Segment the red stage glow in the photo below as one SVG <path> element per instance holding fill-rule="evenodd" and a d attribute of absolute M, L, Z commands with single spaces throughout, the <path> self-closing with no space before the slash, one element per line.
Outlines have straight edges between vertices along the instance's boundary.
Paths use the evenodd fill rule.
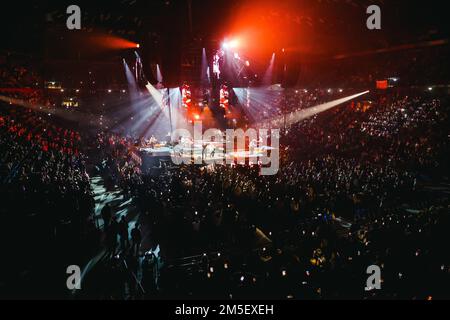
<path fill-rule="evenodd" d="M 310 21 L 306 17 L 315 19 L 314 14 L 308 10 L 302 2 L 297 0 L 289 0 L 276 2 L 269 0 L 241 0 L 233 14 L 233 18 L 227 27 L 227 43 L 230 48 L 231 39 L 239 39 L 238 46 L 240 56 L 252 57 L 252 60 L 266 60 L 275 51 L 279 52 L 284 48 L 283 52 L 287 53 L 293 51 L 310 53 L 321 52 L 325 46 L 325 44 L 335 40 L 330 37 L 320 38 L 324 41 L 317 41 L 318 36 L 314 29 L 313 25 L 309 26 Z"/>
<path fill-rule="evenodd" d="M 89 43 L 94 46 L 100 48 L 112 50 L 135 49 L 140 47 L 140 44 L 118 37 L 110 35 L 101 35 L 98 34 L 90 36 Z"/>

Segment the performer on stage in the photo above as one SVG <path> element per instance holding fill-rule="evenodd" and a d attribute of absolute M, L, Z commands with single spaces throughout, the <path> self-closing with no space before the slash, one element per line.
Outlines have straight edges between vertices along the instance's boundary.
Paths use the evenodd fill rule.
<path fill-rule="evenodd" d="M 157 143 L 158 145 L 158 141 L 155 136 L 152 135 L 150 139 L 149 140 L 149 144 L 152 149 L 154 148 Z"/>
<path fill-rule="evenodd" d="M 256 139 L 252 139 L 249 144 L 250 153 L 252 156 L 255 152 L 255 148 L 256 149 L 258 145 L 258 141 Z"/>
<path fill-rule="evenodd" d="M 215 154 L 216 147 L 215 147 L 214 143 L 211 143 L 207 144 L 203 144 L 204 148 L 203 153 L 204 151 L 204 157 L 205 159 L 209 157 L 209 158 L 213 158 Z"/>
<path fill-rule="evenodd" d="M 216 149 L 216 146 L 211 144 L 211 146 L 210 144 L 212 150 L 210 154 L 210 158 L 214 158 Z"/>

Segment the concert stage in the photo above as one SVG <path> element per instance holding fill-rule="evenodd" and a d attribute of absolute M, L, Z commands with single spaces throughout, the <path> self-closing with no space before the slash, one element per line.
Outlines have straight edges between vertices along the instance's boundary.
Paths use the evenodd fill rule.
<path fill-rule="evenodd" d="M 181 144 L 173 146 L 168 145 L 151 147 L 143 147 L 139 148 L 139 155 L 142 161 L 141 170 L 148 173 L 151 169 L 162 168 L 175 165 L 180 162 L 187 163 L 191 162 L 201 165 L 206 165 L 212 163 L 228 163 L 232 161 L 238 164 L 250 163 L 251 164 L 256 164 L 260 158 L 269 155 L 267 154 L 276 148 L 268 146 L 255 147 L 250 150 L 248 148 L 234 149 L 234 151 L 228 151 L 224 143 L 206 142 L 199 140 L 189 145 Z M 172 160 L 177 159 L 177 161 Z"/>

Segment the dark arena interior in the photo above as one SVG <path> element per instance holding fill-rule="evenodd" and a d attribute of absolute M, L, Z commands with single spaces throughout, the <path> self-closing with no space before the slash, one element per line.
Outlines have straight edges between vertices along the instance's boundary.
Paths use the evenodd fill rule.
<path fill-rule="evenodd" d="M 0 299 L 229 301 L 332 300 L 450 300 L 450 171 L 450 76 L 449 16 L 445 1 L 320 0 L 209 0 L 25 1 L 2 1 L 0 28 Z M 196 312 L 184 308 L 172 312 Z"/>

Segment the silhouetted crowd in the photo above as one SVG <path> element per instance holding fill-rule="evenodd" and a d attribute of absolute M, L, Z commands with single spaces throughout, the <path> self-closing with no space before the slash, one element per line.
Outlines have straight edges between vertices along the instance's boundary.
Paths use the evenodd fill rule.
<path fill-rule="evenodd" d="M 37 270 L 45 269 L 49 276 L 58 266 L 81 261 L 88 264 L 85 296 L 96 298 L 232 298 L 328 299 L 333 298 L 385 298 L 430 299 L 448 297 L 449 259 L 445 246 L 448 242 L 449 212 L 448 191 L 449 136 L 448 99 L 426 92 L 393 90 L 345 104 L 283 128 L 280 143 L 280 170 L 275 176 L 261 176 L 258 164 L 201 166 L 189 165 L 160 167 L 157 174 L 141 171 L 139 158 L 133 153 L 136 139 L 109 132 L 81 133 L 66 126 L 44 113 L 2 104 L 0 115 L 0 158 L 2 243 L 14 242 L 5 252 L 14 263 L 2 266 L 3 274 L 12 274 L 5 287 L 20 283 L 19 289 L 37 281 Z M 95 175 L 103 176 L 106 188 L 119 188 L 124 198 L 137 207 L 140 216 L 131 229 L 128 219 L 110 207 L 96 208 L 91 179 Z M 330 93 L 326 89 L 305 91 L 299 90 L 283 102 L 294 105 L 276 112 L 289 118 L 291 113 L 328 100 Z M 375 264 L 382 269 L 382 290 L 366 290 L 367 268 Z M 39 263 L 44 260 L 57 262 L 52 269 Z M 142 246 L 143 238 L 151 238 L 151 246 Z"/>
<path fill-rule="evenodd" d="M 448 172 L 448 105 L 423 93 L 375 96 L 365 107 L 353 103 L 327 111 L 289 127 L 282 137 L 280 172 L 274 176 L 260 176 L 258 166 L 249 165 L 202 167 L 192 165 L 174 168 L 156 176 L 133 170 L 132 162 L 127 162 L 119 178 L 126 191 L 135 198 L 143 214 L 143 222 L 150 226 L 151 237 L 160 245 L 162 258 L 169 265 L 161 270 L 158 293 L 169 296 L 237 297 L 312 298 L 361 298 L 365 297 L 418 298 L 449 297 L 441 282 L 448 278 L 449 267 L 444 245 L 447 237 L 442 228 L 448 227 L 448 196 L 433 189 Z M 386 271 L 384 282 L 389 289 L 382 291 L 365 291 L 366 268 L 373 264 L 381 266 Z M 198 263 L 185 267 L 176 257 L 198 256 Z"/>

